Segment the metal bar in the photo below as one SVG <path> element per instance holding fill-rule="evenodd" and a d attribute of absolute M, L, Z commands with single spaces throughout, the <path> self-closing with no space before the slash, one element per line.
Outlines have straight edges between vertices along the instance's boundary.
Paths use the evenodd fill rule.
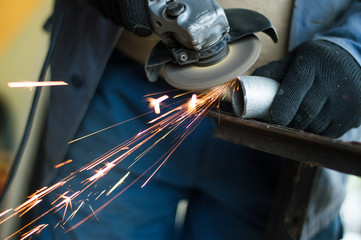
<path fill-rule="evenodd" d="M 314 166 L 310 166 L 307 164 L 295 161 L 291 161 L 287 159 L 283 161 L 283 163 L 278 185 L 275 199 L 268 223 L 268 227 L 266 235 L 267 240 L 281 239 L 286 240 L 292 240 L 300 238 L 307 213 L 308 205 L 315 179 L 316 173 L 319 168 Z"/>
<path fill-rule="evenodd" d="M 285 158 L 332 169 L 346 173 L 361 176 L 361 144 L 353 142 L 345 142 L 338 140 L 309 133 L 258 121 L 243 119 L 217 112 L 210 112 L 208 116 L 215 118 L 218 124 L 215 133 L 215 137 L 238 144 L 243 145 L 258 150 L 277 155 Z"/>

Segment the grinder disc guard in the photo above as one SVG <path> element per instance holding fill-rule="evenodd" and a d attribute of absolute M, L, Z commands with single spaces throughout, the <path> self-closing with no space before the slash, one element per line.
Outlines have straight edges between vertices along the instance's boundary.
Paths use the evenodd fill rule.
<path fill-rule="evenodd" d="M 243 38 L 229 44 L 229 54 L 222 61 L 210 66 L 203 66 L 187 65 L 183 66 L 173 63 L 169 63 L 165 65 L 164 73 L 164 77 L 167 82 L 174 87 L 185 90 L 199 90 L 208 89 L 227 82 L 244 73 L 256 62 L 261 50 L 261 45 L 259 39 L 254 35 L 250 35 L 250 36 Z"/>

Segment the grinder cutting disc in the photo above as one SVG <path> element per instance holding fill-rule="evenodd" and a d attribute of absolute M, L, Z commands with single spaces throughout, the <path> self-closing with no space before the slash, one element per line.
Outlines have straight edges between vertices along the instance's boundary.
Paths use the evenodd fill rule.
<path fill-rule="evenodd" d="M 223 60 L 213 65 L 204 67 L 202 66 L 189 65 L 181 66 L 174 63 L 170 63 L 165 66 L 164 73 L 164 77 L 167 82 L 174 87 L 185 90 L 197 90 L 208 89 L 227 82 L 242 74 L 250 68 L 256 62 L 261 50 L 261 45 L 259 40 L 254 34 L 236 41 L 229 44 L 229 53 Z"/>

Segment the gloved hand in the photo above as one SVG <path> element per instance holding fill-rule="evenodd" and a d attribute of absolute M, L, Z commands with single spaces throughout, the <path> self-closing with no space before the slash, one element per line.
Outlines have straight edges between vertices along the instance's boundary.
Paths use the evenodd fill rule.
<path fill-rule="evenodd" d="M 361 68 L 349 53 L 340 47 L 330 42 L 324 41 L 305 42 L 299 46 L 285 57 L 284 59 L 270 63 L 257 69 L 253 74 L 254 75 L 271 78 L 281 83 L 280 88 L 275 98 L 270 111 L 270 116 L 273 122 L 277 124 L 314 133 L 331 137 L 340 137 L 351 128 L 359 126 L 361 122 Z"/>
<path fill-rule="evenodd" d="M 148 18 L 146 7 L 146 1 L 142 0 L 88 0 L 89 4 L 99 10 L 102 15 L 110 20 L 119 26 L 123 26 L 132 32 L 139 36 L 145 37 L 151 35 L 152 31 Z"/>

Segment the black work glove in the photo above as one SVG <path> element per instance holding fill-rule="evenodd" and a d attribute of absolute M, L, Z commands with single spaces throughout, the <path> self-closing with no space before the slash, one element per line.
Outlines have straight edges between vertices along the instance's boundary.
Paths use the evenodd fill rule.
<path fill-rule="evenodd" d="M 338 46 L 326 41 L 315 41 L 303 43 L 287 55 L 284 59 L 270 63 L 257 69 L 252 75 L 268 77 L 280 82 L 281 86 L 275 98 L 270 111 L 270 116 L 273 122 L 277 124 L 318 134 L 331 137 L 340 137 L 351 128 L 360 126 L 361 120 L 361 68 L 349 53 Z"/>
<path fill-rule="evenodd" d="M 100 11 L 103 16 L 109 19 L 116 24 L 120 26 L 123 26 L 132 32 L 134 32 L 136 35 L 145 37 L 151 35 L 152 31 L 148 18 L 146 7 L 146 0 L 88 0 L 89 4 Z"/>

